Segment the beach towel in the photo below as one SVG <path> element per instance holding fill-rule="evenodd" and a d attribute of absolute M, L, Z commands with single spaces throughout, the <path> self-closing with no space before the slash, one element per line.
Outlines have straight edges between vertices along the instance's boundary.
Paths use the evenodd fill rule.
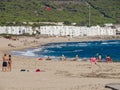
<path fill-rule="evenodd" d="M 43 60 L 43 58 L 38 58 L 38 60 Z"/>
<path fill-rule="evenodd" d="M 36 72 L 40 72 L 41 70 L 40 69 L 36 69 Z"/>

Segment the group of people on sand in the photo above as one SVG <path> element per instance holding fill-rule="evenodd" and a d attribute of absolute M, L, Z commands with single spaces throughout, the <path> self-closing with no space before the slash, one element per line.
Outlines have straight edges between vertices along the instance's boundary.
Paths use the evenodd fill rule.
<path fill-rule="evenodd" d="M 2 58 L 3 59 L 2 66 L 2 70 L 3 72 L 10 71 L 11 71 L 11 67 L 12 63 L 11 55 L 4 54 Z M 92 57 L 89 59 L 91 63 L 93 63 L 98 64 L 95 62 L 101 62 L 102 58 L 101 54 L 98 54 L 97 52 L 96 56 Z M 107 55 L 105 61 L 106 62 L 112 62 L 112 60 L 110 56 L 111 55 Z M 79 57 L 77 54 L 73 60 L 70 61 L 78 61 Z M 61 58 L 62 61 L 66 61 L 67 59 L 63 54 Z M 51 60 L 51 59 L 48 55 L 48 59 L 47 57 L 46 60 Z"/>
<path fill-rule="evenodd" d="M 74 59 L 70 60 L 73 61 L 78 61 L 79 58 L 77 54 Z M 67 59 L 63 54 L 61 58 L 62 61 L 66 61 Z M 45 60 L 52 60 L 49 55 Z"/>
<path fill-rule="evenodd" d="M 97 62 L 101 62 L 102 60 L 102 55 L 98 53 L 95 55 L 95 56 L 90 58 L 90 62 L 92 63 L 92 62 L 96 63 Z M 112 60 L 110 56 L 111 55 L 107 55 L 104 62 L 112 62 Z M 78 61 L 79 57 L 77 54 L 76 54 L 75 58 L 72 60 L 70 61 Z M 62 61 L 66 61 L 67 59 L 63 54 L 61 58 Z"/>
<path fill-rule="evenodd" d="M 98 53 L 97 53 L 95 57 L 96 57 L 97 62 L 101 62 L 102 58 L 102 55 Z M 112 60 L 110 56 L 111 55 L 107 55 L 104 62 L 112 62 Z"/>
<path fill-rule="evenodd" d="M 73 60 L 70 61 L 78 61 L 79 58 L 77 54 Z M 66 61 L 67 59 L 63 54 L 61 58 L 62 61 Z"/>
<path fill-rule="evenodd" d="M 3 60 L 2 66 L 2 70 L 3 72 L 10 71 L 11 71 L 11 67 L 12 63 L 11 55 L 4 54 L 2 58 Z"/>
<path fill-rule="evenodd" d="M 97 53 L 95 57 L 92 57 L 89 59 L 91 63 L 95 63 L 96 65 L 96 62 L 101 62 L 102 60 L 102 55 L 98 53 Z M 108 62 L 106 63 L 112 62 L 112 57 L 111 59 L 110 55 L 107 55 L 104 62 Z"/>

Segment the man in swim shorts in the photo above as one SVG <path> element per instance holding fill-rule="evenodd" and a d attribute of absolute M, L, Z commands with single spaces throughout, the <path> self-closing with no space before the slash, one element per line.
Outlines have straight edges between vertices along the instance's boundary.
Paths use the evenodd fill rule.
<path fill-rule="evenodd" d="M 4 54 L 3 58 L 2 56 L 3 62 L 2 67 L 2 71 L 5 72 L 7 71 L 7 61 L 8 59 L 6 54 Z"/>

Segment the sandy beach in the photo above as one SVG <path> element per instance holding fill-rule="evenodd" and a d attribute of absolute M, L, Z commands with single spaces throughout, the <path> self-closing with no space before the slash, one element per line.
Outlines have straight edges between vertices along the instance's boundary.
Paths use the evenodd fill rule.
<path fill-rule="evenodd" d="M 10 72 L 4 72 L 0 71 L 0 90 L 112 90 L 108 88 L 105 88 L 105 85 L 111 83 L 120 83 L 120 63 L 114 63 L 116 62 L 108 63 L 103 63 L 105 62 L 98 63 L 99 67 L 98 66 L 93 64 L 91 67 L 91 63 L 88 61 L 63 61 L 53 60 L 49 61 L 43 60 L 39 60 L 36 58 L 27 57 L 21 56 L 13 56 L 12 54 L 12 71 Z M 49 43 L 54 42 L 74 42 L 79 41 L 77 42 L 84 41 L 100 40 L 102 39 L 92 38 L 93 39 L 87 38 L 77 38 L 55 37 L 44 38 L 36 39 L 33 37 L 20 37 L 19 40 L 11 40 L 0 37 L 0 63 L 0 67 L 2 67 L 2 55 L 5 53 L 10 54 L 10 51 L 22 49 L 35 47 Z M 22 72 L 21 73 L 21 69 L 25 69 L 27 71 Z M 35 72 L 36 69 L 40 69 L 40 72 Z"/>

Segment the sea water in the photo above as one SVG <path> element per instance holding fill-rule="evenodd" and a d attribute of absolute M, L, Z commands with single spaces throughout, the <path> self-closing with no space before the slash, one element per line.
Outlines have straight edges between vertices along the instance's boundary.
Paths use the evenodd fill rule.
<path fill-rule="evenodd" d="M 113 61 L 117 61 L 120 62 L 120 40 L 110 40 L 108 41 L 92 41 L 76 42 L 69 42 L 55 43 L 51 43 L 44 45 L 45 46 L 30 49 L 26 49 L 22 51 L 13 51 L 12 53 L 16 55 L 22 55 L 26 56 L 39 58 L 39 57 L 43 58 L 47 58 L 49 56 L 54 60 L 60 60 L 61 56 L 63 55 L 71 60 L 77 55 L 78 55 L 81 60 L 86 59 L 90 59 L 88 58 L 95 56 L 97 52 L 98 53 L 102 55 L 102 59 L 104 62 L 106 55 L 110 55 L 113 60 Z"/>

